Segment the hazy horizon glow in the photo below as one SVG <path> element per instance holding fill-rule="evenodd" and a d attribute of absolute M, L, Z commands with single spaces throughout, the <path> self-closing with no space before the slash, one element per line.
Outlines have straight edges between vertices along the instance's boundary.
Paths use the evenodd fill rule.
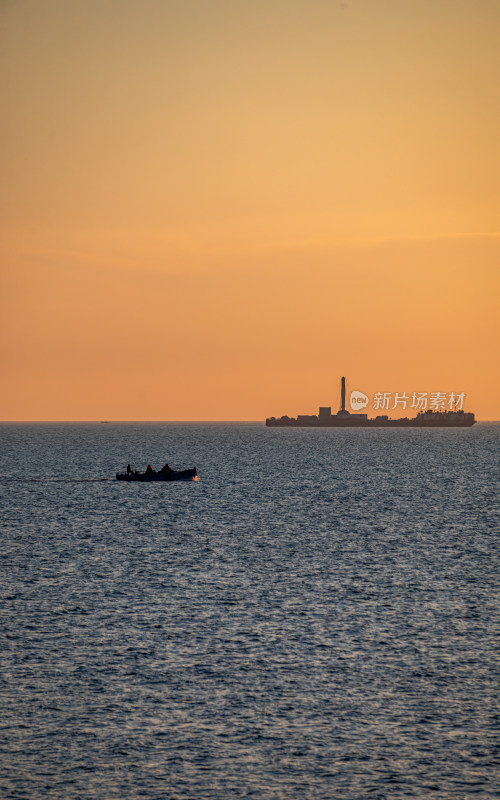
<path fill-rule="evenodd" d="M 500 419 L 498 292 L 500 287 L 498 41 L 500 6 L 492 0 L 422 0 L 418 3 L 401 0 L 273 0 L 242 3 L 226 0 L 15 1 L 0 4 L 2 126 L 0 132 L 1 329 L 4 388 L 0 402 L 1 420 L 195 420 L 262 419 L 269 415 L 316 413 L 318 405 L 335 405 L 341 374 L 362 391 L 466 391 L 466 407 L 480 419 Z"/>

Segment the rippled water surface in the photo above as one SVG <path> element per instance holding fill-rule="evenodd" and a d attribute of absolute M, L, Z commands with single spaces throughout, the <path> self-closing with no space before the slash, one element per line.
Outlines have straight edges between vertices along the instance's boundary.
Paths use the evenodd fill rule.
<path fill-rule="evenodd" d="M 269 430 L 258 424 L 29 424 L 0 426 L 2 527 L 0 599 L 0 794 L 1 798 L 145 799 L 304 798 L 497 798 L 499 794 L 498 446 L 500 427 L 483 423 L 468 430 Z M 166 460 L 175 468 L 198 466 L 200 482 L 131 484 L 107 480 L 128 464 L 161 466 Z"/>

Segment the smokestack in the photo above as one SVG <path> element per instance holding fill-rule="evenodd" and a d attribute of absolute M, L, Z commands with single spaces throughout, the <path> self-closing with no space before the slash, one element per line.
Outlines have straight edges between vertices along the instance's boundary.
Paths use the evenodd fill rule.
<path fill-rule="evenodd" d="M 345 412 L 345 377 L 341 377 L 341 410 Z"/>

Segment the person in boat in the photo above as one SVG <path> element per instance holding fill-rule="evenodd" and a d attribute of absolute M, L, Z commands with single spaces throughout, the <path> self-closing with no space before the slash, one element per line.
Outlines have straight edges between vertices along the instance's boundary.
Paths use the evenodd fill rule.
<path fill-rule="evenodd" d="M 146 469 L 146 474 L 151 474 L 153 471 L 151 465 L 148 465 Z"/>
<path fill-rule="evenodd" d="M 160 471 L 162 474 L 165 474 L 173 472 L 172 468 L 170 467 L 168 463 L 166 463 L 162 468 Z"/>
<path fill-rule="evenodd" d="M 129 463 L 127 466 L 127 474 L 131 474 L 131 471 L 132 473 L 131 467 Z"/>

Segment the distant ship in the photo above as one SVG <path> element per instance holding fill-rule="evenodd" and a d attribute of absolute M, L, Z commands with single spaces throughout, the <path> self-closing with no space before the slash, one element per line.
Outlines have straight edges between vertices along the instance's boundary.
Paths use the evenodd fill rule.
<path fill-rule="evenodd" d="M 284 416 L 277 418 L 273 417 L 266 419 L 266 426 L 271 427 L 471 427 L 476 421 L 473 413 L 466 413 L 462 410 L 454 411 L 441 411 L 427 410 L 419 412 L 416 417 L 410 418 L 406 417 L 393 419 L 386 415 L 380 415 L 370 419 L 365 413 L 351 413 L 345 409 L 345 377 L 341 378 L 341 409 L 335 414 L 331 414 L 331 407 L 319 407 L 319 415 L 299 415 L 295 418 Z"/>

